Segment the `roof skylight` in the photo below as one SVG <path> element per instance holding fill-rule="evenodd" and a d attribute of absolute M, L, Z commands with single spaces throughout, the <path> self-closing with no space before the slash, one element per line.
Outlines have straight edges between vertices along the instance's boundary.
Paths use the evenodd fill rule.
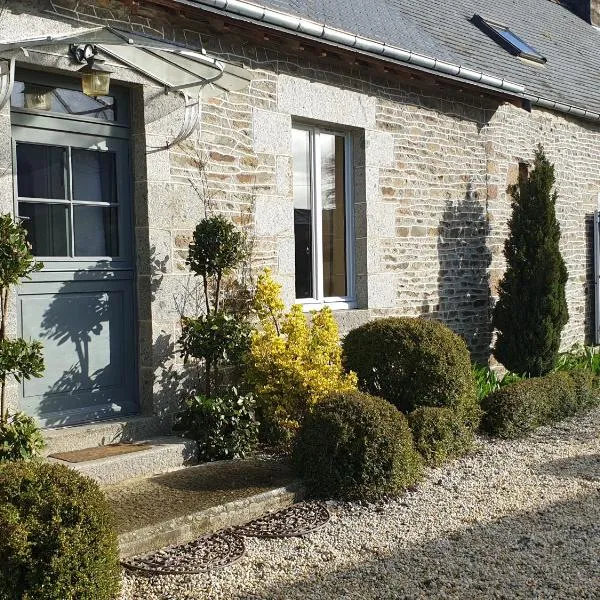
<path fill-rule="evenodd" d="M 487 20 L 476 14 L 472 17 L 471 21 L 490 37 L 513 55 L 544 64 L 547 59 L 531 46 L 514 33 L 507 27 L 501 24 Z"/>

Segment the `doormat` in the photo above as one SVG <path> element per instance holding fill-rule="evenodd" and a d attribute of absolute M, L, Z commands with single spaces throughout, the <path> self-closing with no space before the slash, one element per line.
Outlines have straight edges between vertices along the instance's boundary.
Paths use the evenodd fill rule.
<path fill-rule="evenodd" d="M 119 443 L 83 449 L 52 454 L 49 457 L 73 463 L 77 463 L 100 459 L 145 450 L 152 447 L 150 444 L 142 443 Z"/>

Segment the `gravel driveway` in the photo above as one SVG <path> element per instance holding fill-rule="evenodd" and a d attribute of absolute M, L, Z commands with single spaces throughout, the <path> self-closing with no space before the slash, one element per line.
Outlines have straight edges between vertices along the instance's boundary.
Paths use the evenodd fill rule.
<path fill-rule="evenodd" d="M 540 429 L 534 436 L 519 442 L 479 441 L 479 450 L 440 469 L 430 470 L 417 491 L 395 501 L 373 506 L 331 504 L 332 520 L 323 529 L 303 539 L 269 540 L 246 539 L 247 553 L 240 563 L 207 575 L 150 577 L 125 575 L 122 600 L 247 599 L 478 599 L 600 599 L 600 409 L 555 427 Z"/>

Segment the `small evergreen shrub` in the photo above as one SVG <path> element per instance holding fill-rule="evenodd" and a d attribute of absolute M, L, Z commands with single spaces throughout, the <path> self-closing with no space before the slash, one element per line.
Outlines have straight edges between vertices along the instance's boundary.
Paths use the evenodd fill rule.
<path fill-rule="evenodd" d="M 461 412 L 466 421 L 476 427 L 479 419 L 479 411 L 469 353 L 464 341 L 441 322 L 419 318 L 392 317 L 372 321 L 349 332 L 343 342 L 344 364 L 346 369 L 357 373 L 360 390 L 385 398 L 406 414 L 421 406 L 448 407 Z"/>
<path fill-rule="evenodd" d="M 356 390 L 356 376 L 352 373 L 346 374 L 342 366 L 338 327 L 330 308 L 325 308 L 313 313 L 310 321 L 300 305 L 294 305 L 286 312 L 281 295 L 281 285 L 274 281 L 268 268 L 258 278 L 254 306 L 259 322 L 258 328 L 252 332 L 249 352 L 246 359 L 247 380 L 257 398 L 257 408 L 261 425 L 261 440 L 269 443 L 284 444 L 293 438 L 304 416 L 319 402 L 333 392 L 343 392 Z"/>
<path fill-rule="evenodd" d="M 39 456 L 45 446 L 45 442 L 42 434 L 34 419 L 30 417 L 22 412 L 16 412 L 8 417 L 5 423 L 0 420 L 0 463 L 7 461 L 24 460 L 30 460 Z"/>
<path fill-rule="evenodd" d="M 331 395 L 315 405 L 302 424 L 294 447 L 293 458 L 295 466 L 305 481 L 310 494 L 317 497 L 372 501 L 387 495 L 395 495 L 414 483 L 421 477 L 422 461 L 415 449 L 406 417 L 383 399 L 355 391 Z"/>
<path fill-rule="evenodd" d="M 600 404 L 600 395 L 597 379 L 592 373 L 582 370 L 554 372 L 544 377 L 527 379 L 496 391 L 483 399 L 482 406 L 484 413 L 481 426 L 482 430 L 492 435 L 507 439 L 523 437 L 539 426 L 551 424 Z"/>
<path fill-rule="evenodd" d="M 535 156 L 534 168 L 528 176 L 521 176 L 517 185 L 513 185 L 508 190 L 512 197 L 512 215 L 508 224 L 509 233 L 504 246 L 507 267 L 498 289 L 498 300 L 493 313 L 493 325 L 499 331 L 494 351 L 495 358 L 511 371 L 536 376 L 544 375 L 554 368 L 557 359 L 562 329 L 569 319 L 565 290 L 568 274 L 559 246 L 561 234 L 555 211 L 557 192 L 553 190 L 555 179 L 554 167 L 546 157 L 542 147 L 538 146 Z"/>
<path fill-rule="evenodd" d="M 108 508 L 105 498 L 95 482 L 62 465 L 20 461 L 0 465 L 0 529 L 2 536 L 0 547 L 0 599 L 5 600 L 115 600 L 120 587 L 120 573 L 117 538 L 110 526 Z"/>
<path fill-rule="evenodd" d="M 466 426 L 453 410 L 445 407 L 421 407 L 409 414 L 409 422 L 416 448 L 423 457 L 428 466 L 439 466 L 448 460 L 462 455 L 469 451 L 473 443 L 473 430 Z"/>
<path fill-rule="evenodd" d="M 197 442 L 199 459 L 207 461 L 225 459 L 242 458 L 255 447 L 257 442 L 258 426 L 255 416 L 255 405 L 253 395 L 239 395 L 234 387 L 232 390 L 219 396 L 209 397 L 198 395 L 190 399 L 185 399 L 183 409 L 177 416 L 174 425 L 174 430 Z"/>

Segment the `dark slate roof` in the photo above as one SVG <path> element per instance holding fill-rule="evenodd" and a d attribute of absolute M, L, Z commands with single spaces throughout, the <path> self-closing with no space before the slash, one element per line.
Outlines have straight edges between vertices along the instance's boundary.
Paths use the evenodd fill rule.
<path fill-rule="evenodd" d="M 350 33 L 474 69 L 525 86 L 526 93 L 600 113 L 600 31 L 552 0 L 253 0 L 254 4 L 312 20 Z M 476 13 L 487 19 L 503 23 L 548 59 L 544 66 L 514 57 L 468 20 Z"/>

